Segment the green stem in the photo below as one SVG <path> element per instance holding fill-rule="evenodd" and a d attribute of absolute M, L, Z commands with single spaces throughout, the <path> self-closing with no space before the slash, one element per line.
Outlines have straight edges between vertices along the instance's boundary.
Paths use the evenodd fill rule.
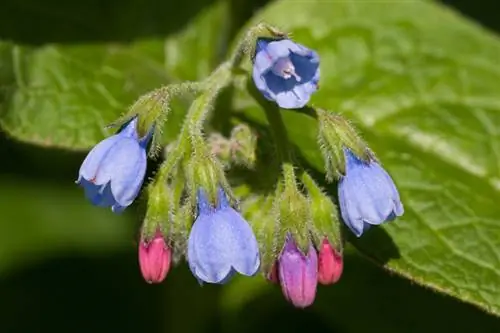
<path fill-rule="evenodd" d="M 287 131 L 280 112 L 279 108 L 275 108 L 265 107 L 264 110 L 272 132 L 277 149 L 279 161 L 282 165 L 282 169 L 285 188 L 296 190 L 296 179 L 291 154 L 291 150 L 288 139 Z"/>
<path fill-rule="evenodd" d="M 285 188 L 296 190 L 297 190 L 295 173 L 294 168 L 292 164 L 288 162 L 284 162 L 282 166 Z"/>
<path fill-rule="evenodd" d="M 279 108 L 275 107 L 265 107 L 264 110 L 276 145 L 278 156 L 280 162 L 291 162 L 291 157 L 290 150 L 286 128 L 283 121 Z"/>
<path fill-rule="evenodd" d="M 158 126 L 162 126 L 170 110 L 169 105 L 172 98 L 188 93 L 197 93 L 203 90 L 204 84 L 203 82 L 184 82 L 180 83 L 173 83 L 153 90 L 139 97 L 129 108 L 127 112 L 114 122 L 105 127 L 108 128 L 118 126 L 136 114 L 142 114 L 145 119 L 141 120 L 141 124 L 143 123 L 147 124 L 145 132 L 149 131 L 149 126 L 154 122 L 160 119 Z M 147 110 L 140 110 L 144 108 Z"/>
<path fill-rule="evenodd" d="M 176 145 L 169 153 L 165 161 L 158 172 L 158 178 L 166 181 L 171 172 L 187 151 L 191 151 L 192 139 L 196 140 L 202 136 L 202 131 L 203 123 L 211 110 L 215 99 L 221 90 L 230 83 L 231 78 L 231 74 L 228 63 L 223 63 L 202 83 L 206 90 L 193 101 L 188 111 L 179 135 L 176 141 Z"/>

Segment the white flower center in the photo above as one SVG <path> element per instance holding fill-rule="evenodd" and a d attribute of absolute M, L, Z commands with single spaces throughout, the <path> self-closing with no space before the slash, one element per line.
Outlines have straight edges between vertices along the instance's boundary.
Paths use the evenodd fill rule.
<path fill-rule="evenodd" d="M 293 64 L 289 58 L 288 57 L 286 58 L 282 58 L 278 59 L 272 68 L 272 72 L 277 75 L 284 78 L 284 79 L 288 79 L 292 77 L 293 76 L 299 83 L 301 81 L 301 77 L 295 72 L 295 68 Z"/>

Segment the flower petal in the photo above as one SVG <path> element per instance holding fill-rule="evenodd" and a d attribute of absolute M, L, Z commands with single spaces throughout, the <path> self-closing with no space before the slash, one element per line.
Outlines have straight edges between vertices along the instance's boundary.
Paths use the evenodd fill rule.
<path fill-rule="evenodd" d="M 220 283 L 228 277 L 231 273 L 230 258 L 229 253 L 225 250 L 225 246 L 228 232 L 226 223 L 221 223 L 215 216 L 215 213 L 201 214 L 194 223 L 189 236 L 188 243 L 188 259 L 190 268 L 193 274 L 199 279 L 205 282 L 212 283 Z"/>
<path fill-rule="evenodd" d="M 140 146 L 138 142 L 132 139 L 124 138 L 116 144 L 106 157 L 102 162 L 96 176 L 96 180 L 105 179 L 111 179 L 111 190 L 116 201 L 121 206 L 129 206 L 137 196 L 144 180 L 146 169 L 147 160 L 145 150 Z"/>
<path fill-rule="evenodd" d="M 311 97 L 303 94 L 298 95 L 294 89 L 290 91 L 286 91 L 276 94 L 276 101 L 278 105 L 282 108 L 287 109 L 292 109 L 301 108 L 305 106 L 308 102 Z"/>
<path fill-rule="evenodd" d="M 372 225 L 378 225 L 390 220 L 394 216 L 402 212 L 402 207 L 397 190 L 391 178 L 383 168 L 375 161 L 363 161 L 357 157 L 349 150 L 345 148 L 346 170 L 346 174 L 340 179 L 338 187 L 339 193 L 339 202 L 343 219 L 346 224 L 358 237 Z"/>
<path fill-rule="evenodd" d="M 78 182 L 83 178 L 90 181 L 94 179 L 97 172 L 101 163 L 105 158 L 114 145 L 123 138 L 118 135 L 113 135 L 97 144 L 89 153 L 86 157 L 81 166 L 79 172 L 79 178 Z M 97 184 L 100 185 L 106 183 L 107 181 L 102 182 L 104 183 Z"/>
<path fill-rule="evenodd" d="M 116 204 L 115 198 L 113 196 L 111 192 L 110 184 L 101 185 L 97 185 L 82 178 L 80 185 L 84 187 L 85 195 L 94 205 L 102 207 L 108 207 Z"/>
<path fill-rule="evenodd" d="M 294 241 L 289 237 L 286 242 L 283 250 L 279 258 L 279 276 L 283 294 L 294 305 L 301 308 L 306 307 L 312 304 L 315 298 L 317 285 L 317 281 L 318 267 L 316 250 L 310 245 L 308 253 L 306 257 L 296 246 Z"/>
<path fill-rule="evenodd" d="M 137 130 L 138 118 L 139 117 L 135 116 L 127 123 L 125 124 L 117 135 L 119 135 L 122 137 L 131 138 L 136 140 L 137 142 L 138 138 L 138 134 Z"/>
<path fill-rule="evenodd" d="M 233 269 L 242 275 L 251 276 L 255 275 L 258 271 L 260 266 L 260 260 L 258 243 L 252 229 L 246 220 L 236 211 L 233 208 L 229 207 L 218 212 L 218 217 L 221 221 L 225 221 L 229 227 L 226 237 L 228 237 L 225 250 L 230 256 L 230 263 Z"/>
<path fill-rule="evenodd" d="M 256 55 L 254 59 L 254 71 L 261 73 L 267 72 L 274 64 L 279 58 L 289 57 L 290 52 L 289 45 L 294 43 L 288 40 L 284 40 L 274 41 L 268 42 L 261 39 L 257 43 L 257 51 Z"/>
<path fill-rule="evenodd" d="M 263 94 L 266 99 L 274 101 L 282 108 L 291 109 L 304 107 L 310 99 L 311 94 L 315 92 L 318 88 L 318 82 L 320 74 L 319 67 L 319 57 L 317 53 L 299 44 L 293 42 L 287 39 L 272 41 L 264 40 L 260 39 L 257 43 L 257 52 L 254 61 L 252 76 L 257 89 Z M 286 78 L 277 74 L 282 71 L 274 67 L 285 59 L 293 64 L 295 74 Z"/>

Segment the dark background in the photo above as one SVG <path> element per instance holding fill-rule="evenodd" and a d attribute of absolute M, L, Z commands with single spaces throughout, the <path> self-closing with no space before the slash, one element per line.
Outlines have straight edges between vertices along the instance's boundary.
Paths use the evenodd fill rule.
<path fill-rule="evenodd" d="M 391 276 L 350 250 L 347 256 L 345 274 L 339 284 L 328 288 L 320 287 L 316 304 L 308 310 L 297 310 L 284 301 L 278 287 L 266 285 L 264 281 L 250 282 L 246 279 L 237 279 L 231 287 L 199 286 L 183 264 L 173 269 L 163 285 L 150 286 L 143 281 L 137 266 L 134 231 L 142 218 L 132 208 L 122 222 L 129 233 L 129 242 L 110 249 L 99 249 L 90 255 L 66 246 L 64 251 L 55 251 L 39 260 L 30 257 L 8 258 L 13 264 L 0 271 L 0 333 L 63 332 L 254 332 L 352 332 L 371 331 L 414 332 L 455 331 L 500 332 L 498 320 L 471 306 L 414 285 L 398 277 Z M 79 3 L 53 0 L 1 0 L 0 5 L 0 38 L 27 44 L 41 44 L 49 42 L 127 41 L 146 36 L 164 36 L 180 29 L 212 0 L 176 1 L 90 0 Z M 0 212 L 3 225 L 11 225 L 22 238 L 30 225 L 17 216 L 31 216 L 20 211 L 34 209 L 32 205 L 25 205 L 28 196 L 44 196 L 54 188 L 72 188 L 79 166 L 85 155 L 37 147 L 12 141 L 0 133 L 0 187 L 13 189 L 1 195 L 2 207 L 13 204 L 20 214 Z M 447 1 L 445 3 L 494 31 L 500 31 L 499 9 L 495 1 Z M 238 29 L 265 0 L 234 0 L 231 34 L 235 34 Z M 26 193 L 20 190 L 18 184 L 28 184 L 38 190 Z M 81 220 L 66 220 L 66 224 L 86 222 Z M 4 260 L 8 253 L 0 253 L 0 259 Z M 69 204 L 64 199 L 60 205 Z M 0 241 L 9 242 L 4 236 Z"/>

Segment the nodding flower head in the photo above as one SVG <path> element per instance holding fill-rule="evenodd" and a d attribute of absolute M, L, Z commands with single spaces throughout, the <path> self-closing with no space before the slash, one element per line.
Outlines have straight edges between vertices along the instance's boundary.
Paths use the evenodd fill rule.
<path fill-rule="evenodd" d="M 152 128 L 143 138 L 139 138 L 137 130 L 138 117 L 135 117 L 118 133 L 100 142 L 90 151 L 81 166 L 77 183 L 84 188 L 86 197 L 96 206 L 112 207 L 113 212 L 121 212 L 134 201 L 138 194 L 143 182 L 146 170 L 147 159 L 146 152 L 147 145 L 152 136 Z"/>
<path fill-rule="evenodd" d="M 356 236 L 360 237 L 364 231 L 368 229 L 371 225 L 378 225 L 402 215 L 404 211 L 398 191 L 392 179 L 384 169 L 374 160 L 365 161 L 356 156 L 351 150 L 345 148 L 344 151 L 346 164 L 345 171 L 345 175 L 341 177 L 338 185 L 339 203 L 342 217 L 347 226 L 351 229 Z"/>
<path fill-rule="evenodd" d="M 215 283 L 225 283 L 236 273 L 248 276 L 252 276 L 256 274 L 260 266 L 260 259 L 257 242 L 251 227 L 237 211 L 231 207 L 223 189 L 219 187 L 217 195 L 217 206 L 212 206 L 203 190 L 199 189 L 197 193 L 198 216 L 195 221 L 191 230 L 188 241 L 188 263 L 193 274 L 200 282 Z"/>

